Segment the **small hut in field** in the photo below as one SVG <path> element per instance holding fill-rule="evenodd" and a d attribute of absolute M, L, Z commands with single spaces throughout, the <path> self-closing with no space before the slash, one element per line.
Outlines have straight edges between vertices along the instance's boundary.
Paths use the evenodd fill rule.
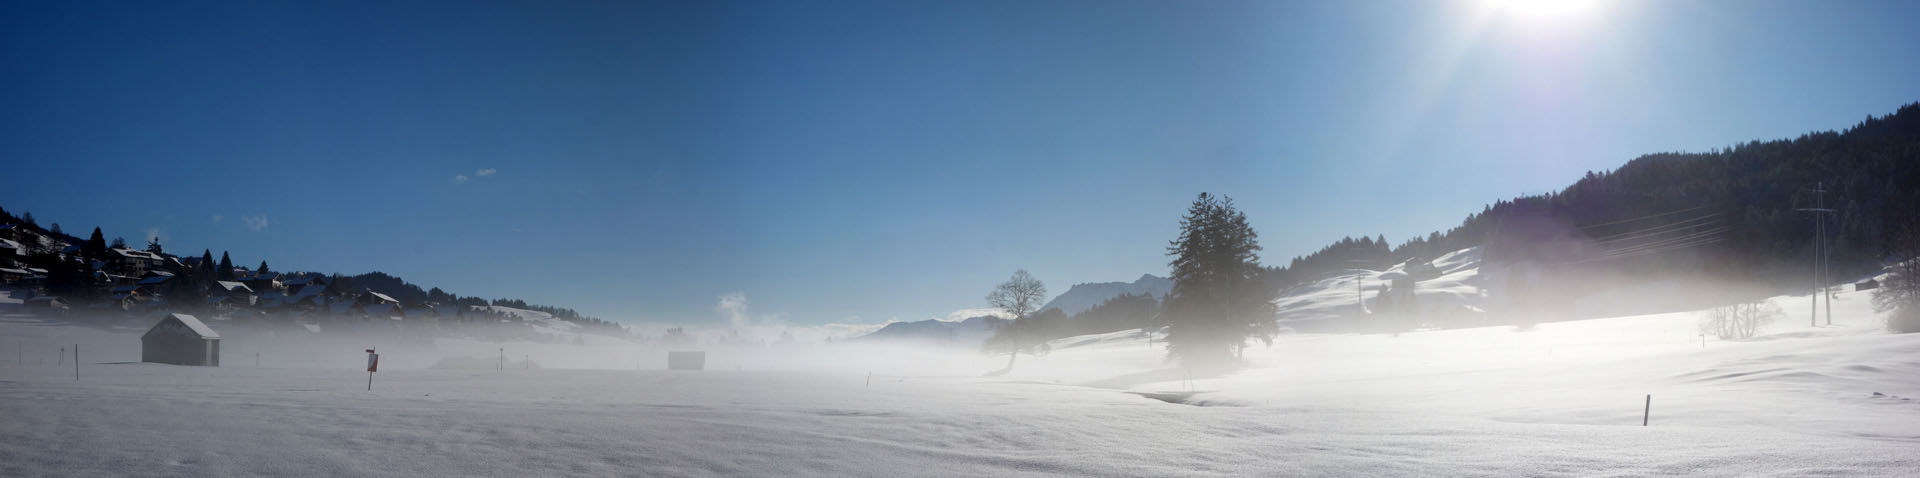
<path fill-rule="evenodd" d="M 172 313 L 164 317 L 142 337 L 142 362 L 202 366 L 219 366 L 220 336 L 193 315 Z"/>

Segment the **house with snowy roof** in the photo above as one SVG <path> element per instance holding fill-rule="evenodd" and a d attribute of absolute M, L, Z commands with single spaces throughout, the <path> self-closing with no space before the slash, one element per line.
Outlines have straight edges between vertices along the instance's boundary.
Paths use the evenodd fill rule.
<path fill-rule="evenodd" d="M 22 244 L 16 241 L 9 239 L 0 238 L 0 265 L 15 265 L 22 264 L 30 255 L 30 250 Z"/>
<path fill-rule="evenodd" d="M 210 299 L 224 299 L 220 301 L 233 306 L 254 306 L 256 296 L 253 290 L 243 283 L 230 281 L 215 281 L 216 289 L 210 295 Z"/>
<path fill-rule="evenodd" d="M 17 284 L 31 275 L 31 273 L 24 269 L 9 268 L 5 267 L 0 267 L 0 282 L 8 284 Z"/>
<path fill-rule="evenodd" d="M 171 313 L 164 317 L 142 336 L 142 362 L 203 366 L 219 366 L 220 336 L 193 315 Z"/>
<path fill-rule="evenodd" d="M 138 275 L 163 268 L 169 262 L 158 254 L 145 251 L 121 248 L 112 250 L 109 255 L 109 262 L 123 274 Z"/>
<path fill-rule="evenodd" d="M 276 272 L 259 272 L 255 273 L 250 273 L 242 278 L 241 281 L 247 284 L 250 288 L 258 293 L 263 294 L 274 291 L 285 291 L 286 287 L 280 280 L 281 275 Z"/>

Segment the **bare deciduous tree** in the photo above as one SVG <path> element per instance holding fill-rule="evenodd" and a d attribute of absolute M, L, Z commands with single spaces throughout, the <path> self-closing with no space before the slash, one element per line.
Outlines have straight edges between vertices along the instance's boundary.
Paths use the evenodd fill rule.
<path fill-rule="evenodd" d="M 986 298 L 990 306 L 1000 309 L 1014 317 L 1012 322 L 1002 326 L 982 347 L 990 353 L 1006 353 L 1010 358 L 1006 368 L 991 375 L 1000 375 L 1012 370 L 1018 354 L 1043 355 L 1050 350 L 1043 335 L 1042 327 L 1028 316 L 1042 304 L 1046 297 L 1045 285 L 1022 268 L 1016 271 L 1009 280 L 998 285 Z"/>
<path fill-rule="evenodd" d="M 1752 300 L 1713 308 L 1703 312 L 1699 324 L 1699 329 L 1702 334 L 1711 334 L 1723 340 L 1743 339 L 1750 338 L 1757 334 L 1760 327 L 1772 322 L 1783 314 L 1780 307 L 1770 300 Z"/>
<path fill-rule="evenodd" d="M 1883 283 L 1872 293 L 1872 305 L 1877 312 L 1890 312 L 1887 325 L 1889 330 L 1896 333 L 1920 332 L 1920 218 L 1908 214 L 1895 216 L 1883 225 L 1882 249 L 1891 262 L 1886 269 L 1887 275 Z"/>

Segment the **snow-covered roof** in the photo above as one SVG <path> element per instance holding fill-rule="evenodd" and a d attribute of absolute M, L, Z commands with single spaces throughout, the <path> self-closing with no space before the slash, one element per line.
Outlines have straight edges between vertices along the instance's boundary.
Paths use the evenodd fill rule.
<path fill-rule="evenodd" d="M 154 326 L 148 333 L 150 334 L 167 324 L 169 320 L 176 321 L 201 338 L 206 338 L 217 339 L 221 337 L 201 321 L 192 315 L 177 313 L 171 313 Z"/>
<path fill-rule="evenodd" d="M 19 269 L 5 268 L 0 268 L 0 273 L 4 273 L 24 275 L 29 275 L 28 271 Z"/>
<path fill-rule="evenodd" d="M 389 296 L 374 291 L 368 290 L 367 293 L 375 297 L 384 301 L 397 303 L 397 300 Z"/>
<path fill-rule="evenodd" d="M 150 260 L 159 260 L 163 259 L 159 255 L 145 251 L 130 249 L 114 249 L 113 252 L 120 255 L 139 259 Z"/>
<path fill-rule="evenodd" d="M 8 239 L 0 239 L 0 249 L 13 249 L 17 251 L 24 251 L 27 249 L 19 243 Z"/>
<path fill-rule="evenodd" d="M 255 292 L 245 284 L 240 282 L 222 281 L 215 281 L 220 287 L 228 292 L 245 291 L 249 293 Z"/>

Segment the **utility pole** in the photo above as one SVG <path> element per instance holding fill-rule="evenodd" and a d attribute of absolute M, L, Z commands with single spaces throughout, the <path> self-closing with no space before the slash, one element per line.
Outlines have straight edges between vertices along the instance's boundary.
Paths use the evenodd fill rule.
<path fill-rule="evenodd" d="M 1822 263 L 1821 292 L 1825 305 L 1825 317 L 1826 325 L 1831 326 L 1831 297 L 1829 293 L 1831 278 L 1831 265 L 1830 260 L 1832 244 L 1824 223 L 1831 218 L 1831 214 L 1821 217 L 1819 232 L 1822 245 L 1820 249 Z M 1822 193 L 1817 203 L 1817 207 L 1824 209 L 1824 198 Z"/>
<path fill-rule="evenodd" d="M 1358 309 L 1360 314 L 1363 315 L 1366 313 L 1366 309 L 1364 305 L 1363 280 L 1361 279 L 1356 279 L 1356 293 Z"/>
<path fill-rule="evenodd" d="M 1816 206 L 1812 208 L 1799 208 L 1795 211 L 1813 212 L 1815 221 L 1815 230 L 1813 262 L 1813 273 L 1814 291 L 1810 296 L 1810 326 L 1818 326 L 1818 314 L 1820 297 L 1825 295 L 1826 289 L 1825 266 L 1826 252 L 1824 225 L 1826 215 L 1835 211 L 1824 207 L 1824 194 L 1823 183 L 1817 183 L 1812 190 L 1816 196 Z M 1831 306 L 1829 298 L 1827 302 L 1828 324 L 1831 325 Z"/>

